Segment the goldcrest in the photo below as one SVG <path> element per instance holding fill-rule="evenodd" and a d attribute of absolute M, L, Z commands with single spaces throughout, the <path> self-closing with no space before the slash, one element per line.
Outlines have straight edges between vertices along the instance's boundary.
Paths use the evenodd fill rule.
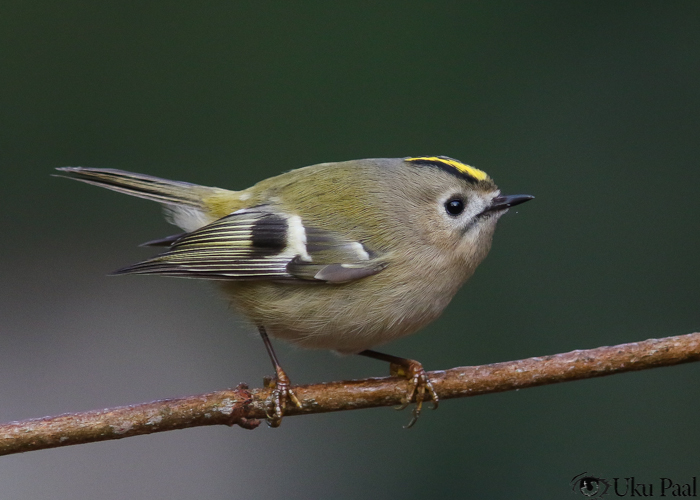
<path fill-rule="evenodd" d="M 439 399 L 419 362 L 369 350 L 415 332 L 438 317 L 488 253 L 497 221 L 509 208 L 534 198 L 529 195 L 502 195 L 487 173 L 448 157 L 413 157 L 389 159 L 368 159 L 319 164 L 298 169 L 262 181 L 241 192 L 170 180 L 118 170 L 74 167 L 58 168 L 64 176 L 163 204 L 167 219 L 185 232 L 144 244 L 169 248 L 162 254 L 119 270 L 114 274 L 147 274 L 216 280 L 236 308 L 258 327 L 277 373 L 267 421 L 278 426 L 289 399 L 301 407 L 266 335 L 289 341 L 304 348 L 333 350 L 345 354 L 359 354 L 391 362 L 393 371 L 410 378 L 404 406 L 416 398 L 413 424 L 427 393 L 436 406 Z"/>

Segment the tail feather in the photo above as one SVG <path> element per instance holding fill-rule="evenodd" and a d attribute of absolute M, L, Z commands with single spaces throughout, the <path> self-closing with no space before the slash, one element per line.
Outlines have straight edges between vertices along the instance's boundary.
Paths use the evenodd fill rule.
<path fill-rule="evenodd" d="M 69 178 L 115 191 L 169 205 L 189 206 L 200 210 L 204 209 L 203 198 L 207 191 L 218 191 L 218 188 L 208 188 L 185 182 L 168 180 L 152 176 L 113 169 L 86 168 L 80 167 L 63 167 L 56 170 L 66 174 L 57 176 Z"/>

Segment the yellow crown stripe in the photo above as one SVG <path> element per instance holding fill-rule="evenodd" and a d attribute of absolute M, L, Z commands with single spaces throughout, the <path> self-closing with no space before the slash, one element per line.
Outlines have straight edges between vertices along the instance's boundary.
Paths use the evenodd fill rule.
<path fill-rule="evenodd" d="M 457 160 L 438 157 L 414 157 L 412 158 L 407 158 L 406 161 L 421 161 L 442 164 L 454 168 L 461 173 L 469 176 L 479 181 L 487 179 L 488 175 L 483 171 L 462 163 Z"/>

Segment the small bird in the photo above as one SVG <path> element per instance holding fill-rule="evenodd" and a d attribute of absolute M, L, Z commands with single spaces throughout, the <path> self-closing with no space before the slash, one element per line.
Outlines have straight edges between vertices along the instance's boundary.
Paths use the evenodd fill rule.
<path fill-rule="evenodd" d="M 271 177 L 239 192 L 111 169 L 73 167 L 57 168 L 63 176 L 163 204 L 167 219 L 185 232 L 148 242 L 143 245 L 168 247 L 167 252 L 117 271 L 113 274 L 147 274 L 216 280 L 233 305 L 258 328 L 276 373 L 268 406 L 268 424 L 278 426 L 289 402 L 302 407 L 271 345 L 268 335 L 307 348 L 332 350 L 345 354 L 358 354 L 391 363 L 391 373 L 407 377 L 410 385 L 401 408 L 416 400 L 411 426 L 419 415 L 427 392 L 435 408 L 440 400 L 420 362 L 378 352 L 370 349 L 413 333 L 437 318 L 489 251 L 497 221 L 509 208 L 533 199 L 530 195 L 502 195 L 490 177 L 483 171 L 445 156 L 369 159 L 312 165 Z"/>

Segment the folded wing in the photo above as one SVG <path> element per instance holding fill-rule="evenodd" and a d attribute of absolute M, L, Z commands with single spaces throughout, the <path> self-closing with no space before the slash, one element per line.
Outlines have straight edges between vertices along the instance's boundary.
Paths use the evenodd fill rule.
<path fill-rule="evenodd" d="M 299 217 L 276 213 L 271 207 L 262 206 L 238 211 L 190 233 L 149 242 L 150 245 L 170 246 L 170 250 L 146 261 L 118 270 L 113 274 L 156 274 L 180 277 L 225 280 L 266 280 L 285 281 L 289 280 L 338 283 L 348 282 L 378 273 L 385 267 L 384 263 L 360 242 L 350 240 L 324 230 L 305 227 Z"/>

